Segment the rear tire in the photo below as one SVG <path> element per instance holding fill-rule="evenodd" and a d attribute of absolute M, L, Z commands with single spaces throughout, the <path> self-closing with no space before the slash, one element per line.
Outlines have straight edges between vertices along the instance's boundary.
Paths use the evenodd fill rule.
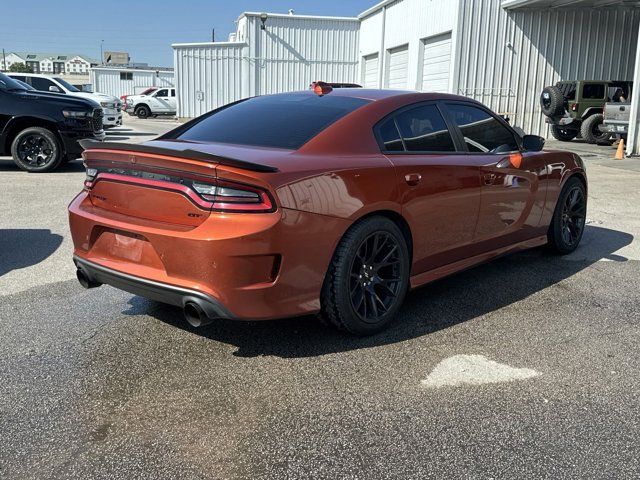
<path fill-rule="evenodd" d="M 57 168 L 65 158 L 61 144 L 56 134 L 47 128 L 39 127 L 30 127 L 19 132 L 14 139 L 11 146 L 11 152 L 14 162 L 21 169 L 29 172 L 38 173 L 51 171 Z"/>
<path fill-rule="evenodd" d="M 326 323 L 355 335 L 371 335 L 384 329 L 393 319 L 401 305 L 408 290 L 410 266 L 409 253 L 403 234 L 395 223 L 384 217 L 370 217 L 355 224 L 349 229 L 340 242 L 331 261 L 321 292 L 321 319 Z"/>
<path fill-rule="evenodd" d="M 543 89 L 540 98 L 540 103 L 543 114 L 550 117 L 563 115 L 565 110 L 564 103 L 564 95 L 558 86 L 548 86 Z"/>
<path fill-rule="evenodd" d="M 151 114 L 150 108 L 146 105 L 141 105 L 136 107 L 135 112 L 136 116 L 141 119 L 145 119 L 149 117 Z"/>
<path fill-rule="evenodd" d="M 600 132 L 597 127 L 602 124 L 604 119 L 603 114 L 593 114 L 583 121 L 581 127 L 581 136 L 587 143 L 594 144 L 608 142 L 610 142 L 610 134 L 605 132 Z"/>
<path fill-rule="evenodd" d="M 560 126 L 556 125 L 552 125 L 551 130 L 551 134 L 556 140 L 568 142 L 574 139 L 578 135 L 578 131 L 560 127 Z"/>
<path fill-rule="evenodd" d="M 586 222 L 586 212 L 587 204 L 585 187 L 581 180 L 575 176 L 568 179 L 560 194 L 555 208 L 553 217 L 547 235 L 549 249 L 555 253 L 563 255 L 573 252 L 578 246 L 583 235 Z"/>

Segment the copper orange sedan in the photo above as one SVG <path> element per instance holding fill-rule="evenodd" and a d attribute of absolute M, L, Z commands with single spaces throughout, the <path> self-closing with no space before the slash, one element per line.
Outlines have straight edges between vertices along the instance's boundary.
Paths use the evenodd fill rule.
<path fill-rule="evenodd" d="M 224 106 L 141 145 L 109 143 L 87 145 L 84 155 L 87 173 L 83 191 L 70 203 L 69 214 L 78 279 L 86 288 L 106 284 L 149 298 L 182 307 L 187 320 L 195 327 L 222 318 L 259 320 L 316 313 L 340 329 L 363 336 L 383 329 L 398 312 L 407 290 L 507 253 L 547 244 L 551 250 L 564 255 L 578 247 L 585 224 L 587 194 L 585 170 L 581 159 L 573 153 L 543 150 L 543 138 L 518 135 L 505 121 L 476 101 L 452 95 L 378 90 L 324 88 L 320 90 L 256 97 Z"/>

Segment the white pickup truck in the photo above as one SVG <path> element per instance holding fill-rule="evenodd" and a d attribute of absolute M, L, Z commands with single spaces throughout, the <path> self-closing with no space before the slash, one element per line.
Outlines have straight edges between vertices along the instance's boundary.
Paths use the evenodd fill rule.
<path fill-rule="evenodd" d="M 150 93 L 138 95 L 133 95 L 127 96 L 126 101 L 125 111 L 131 115 L 134 115 L 140 118 L 148 118 L 149 116 L 164 115 L 176 115 L 176 95 L 175 88 L 171 87 L 161 87 Z"/>
<path fill-rule="evenodd" d="M 67 94 L 71 96 L 93 100 L 97 102 L 101 105 L 103 112 L 103 128 L 106 129 L 122 125 L 122 103 L 119 98 L 109 95 L 96 92 L 84 92 L 78 89 L 61 78 L 42 74 L 20 73 L 8 73 L 7 75 L 30 85 L 36 90 L 58 93 Z"/>

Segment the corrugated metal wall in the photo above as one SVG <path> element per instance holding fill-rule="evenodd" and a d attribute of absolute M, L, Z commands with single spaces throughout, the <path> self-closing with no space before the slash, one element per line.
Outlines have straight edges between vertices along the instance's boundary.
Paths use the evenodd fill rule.
<path fill-rule="evenodd" d="M 319 80 L 331 82 L 357 82 L 358 76 L 358 40 L 359 22 L 355 20 L 339 20 L 304 18 L 292 16 L 281 16 L 268 19 L 265 31 L 259 28 L 260 20 L 256 17 L 249 17 L 248 26 L 255 36 L 257 58 L 255 64 L 259 81 L 259 94 L 265 94 L 307 89 L 312 81 Z"/>
<path fill-rule="evenodd" d="M 548 130 L 538 103 L 541 89 L 562 79 L 599 79 L 632 80 L 640 14 L 636 9 L 623 7 L 594 9 L 590 8 L 505 11 L 501 6 L 501 0 L 462 0 L 459 13 L 457 54 L 455 58 L 454 92 L 475 98 L 498 112 L 509 113 L 513 124 L 522 128 L 527 132 L 547 136 Z"/>
<path fill-rule="evenodd" d="M 261 30 L 258 15 L 247 14 L 239 19 L 236 39 L 243 41 L 231 43 L 174 44 L 174 63 L 178 93 L 178 117 L 194 117 L 235 100 L 255 95 L 306 89 L 313 80 L 358 82 L 358 42 L 359 22 L 355 19 L 350 19 L 277 15 L 269 15 L 265 30 Z"/>
<path fill-rule="evenodd" d="M 456 16 L 459 0 L 397 0 L 361 18 L 361 27 L 359 49 L 359 61 L 370 54 L 382 52 L 378 65 L 380 70 L 378 87 L 384 84 L 384 72 L 388 63 L 389 57 L 388 50 L 408 44 L 408 54 L 407 89 L 420 89 L 422 85 L 422 67 L 423 41 L 428 38 L 454 31 L 456 22 Z M 358 78 L 362 78 L 362 72 L 363 64 L 361 64 Z"/>
<path fill-rule="evenodd" d="M 177 117 L 195 117 L 203 114 L 220 106 L 247 96 L 248 88 L 243 85 L 243 76 L 249 68 L 249 62 L 244 52 L 248 51 L 248 46 L 243 43 L 220 43 L 215 45 L 209 44 L 174 47 L 174 67 L 176 74 L 177 100 Z"/>
<path fill-rule="evenodd" d="M 95 68 L 91 70 L 91 80 L 93 91 L 112 95 L 118 97 L 127 94 L 135 94 L 139 93 L 146 88 L 152 86 L 174 86 L 174 72 L 160 71 L 156 74 L 156 71 L 143 70 L 105 69 Z M 132 80 L 121 80 L 120 72 L 133 72 Z"/>

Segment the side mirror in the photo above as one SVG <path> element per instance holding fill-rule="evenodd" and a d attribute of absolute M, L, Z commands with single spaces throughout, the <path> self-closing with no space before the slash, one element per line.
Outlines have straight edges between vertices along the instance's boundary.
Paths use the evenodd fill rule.
<path fill-rule="evenodd" d="M 522 139 L 523 147 L 526 151 L 531 151 L 535 152 L 542 151 L 546 140 L 542 137 L 535 135 L 524 135 Z"/>
<path fill-rule="evenodd" d="M 59 87 L 55 86 L 51 85 L 53 86 L 49 86 L 48 90 L 51 92 L 61 93 L 61 89 L 60 91 Z"/>

